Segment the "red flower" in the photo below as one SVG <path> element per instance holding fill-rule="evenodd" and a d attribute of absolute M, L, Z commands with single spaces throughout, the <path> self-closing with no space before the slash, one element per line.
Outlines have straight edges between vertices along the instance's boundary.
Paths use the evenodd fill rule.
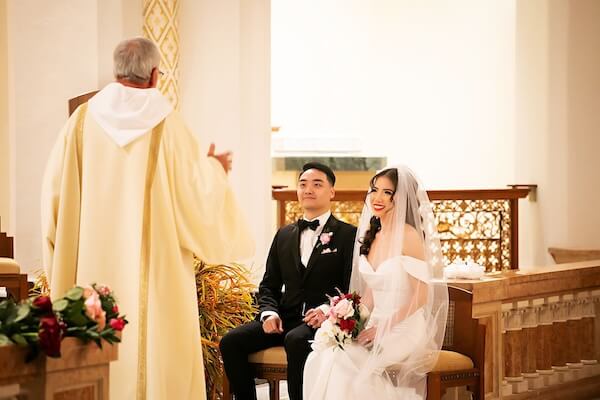
<path fill-rule="evenodd" d="M 109 323 L 111 327 L 112 328 L 117 331 L 122 331 L 124 328 L 126 323 L 125 322 L 123 318 L 118 318 L 116 319 L 111 319 Z"/>
<path fill-rule="evenodd" d="M 113 313 L 118 314 L 119 310 L 118 305 L 116 304 L 114 304 L 112 310 Z"/>
<path fill-rule="evenodd" d="M 46 296 L 39 296 L 34 299 L 32 305 L 44 313 L 51 313 L 52 311 L 52 303 L 50 297 Z"/>
<path fill-rule="evenodd" d="M 39 340 L 40 346 L 49 357 L 61 357 L 60 349 L 63 331 L 59 323 L 54 315 L 43 317 L 40 319 Z"/>
<path fill-rule="evenodd" d="M 339 321 L 340 328 L 344 331 L 348 332 L 348 333 L 352 332 L 356 324 L 356 320 L 352 319 L 348 319 L 348 320 L 343 319 Z"/>

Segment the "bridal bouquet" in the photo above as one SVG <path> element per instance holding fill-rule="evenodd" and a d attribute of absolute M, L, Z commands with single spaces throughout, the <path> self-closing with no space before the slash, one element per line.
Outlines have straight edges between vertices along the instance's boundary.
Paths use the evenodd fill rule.
<path fill-rule="evenodd" d="M 330 297 L 330 308 L 327 314 L 328 318 L 323 322 L 320 328 L 316 331 L 314 340 L 312 342 L 311 347 L 317 351 L 325 349 L 329 347 L 336 346 L 343 350 L 345 344 L 349 343 L 356 338 L 365 325 L 368 315 L 368 311 L 366 307 L 361 304 L 361 297 L 355 292 L 348 294 L 340 294 L 334 297 Z"/>

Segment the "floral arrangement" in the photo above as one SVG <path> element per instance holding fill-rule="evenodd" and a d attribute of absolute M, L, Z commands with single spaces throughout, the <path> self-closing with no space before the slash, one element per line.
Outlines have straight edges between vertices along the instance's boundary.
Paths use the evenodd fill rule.
<path fill-rule="evenodd" d="M 86 343 L 92 341 L 102 348 L 102 340 L 111 343 L 120 342 L 119 332 L 123 330 L 128 321 L 119 313 L 119 309 L 112 291 L 108 286 L 94 284 L 88 287 L 74 287 L 67 292 L 65 296 L 52 302 L 48 295 L 40 295 L 31 297 L 18 304 L 11 299 L 0 302 L 0 346 L 14 344 L 31 348 L 26 360 L 31 361 L 41 352 L 50 357 L 60 357 L 61 340 L 65 337 L 76 337 Z"/>
<path fill-rule="evenodd" d="M 330 297 L 330 308 L 327 314 L 327 318 L 316 332 L 311 347 L 317 351 L 336 346 L 343 350 L 345 344 L 349 343 L 357 337 L 364 327 L 368 316 L 368 311 L 366 307 L 361 304 L 361 297 L 355 292 L 348 294 L 344 294 L 340 292 L 339 296 Z"/>

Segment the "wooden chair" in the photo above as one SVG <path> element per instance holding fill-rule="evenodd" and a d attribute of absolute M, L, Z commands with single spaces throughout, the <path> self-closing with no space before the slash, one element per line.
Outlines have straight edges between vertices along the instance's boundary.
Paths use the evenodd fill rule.
<path fill-rule="evenodd" d="M 477 320 L 472 317 L 472 293 L 466 290 L 457 287 L 449 286 L 449 306 L 446 330 L 443 347 L 439 355 L 437 363 L 427 378 L 427 399 L 434 400 L 441 399 L 447 389 L 452 387 L 467 386 L 468 390 L 472 392 L 474 400 L 481 400 L 485 399 L 484 374 L 485 332 L 485 326 L 479 324 Z"/>
<path fill-rule="evenodd" d="M 279 382 L 287 379 L 287 357 L 283 346 L 278 346 L 254 353 L 249 356 L 249 361 L 254 370 L 254 376 L 258 379 L 266 380 L 269 385 L 269 400 L 280 399 L 280 389 Z M 225 374 L 223 374 L 223 400 L 231 400 L 233 398 L 229 382 Z"/>
<path fill-rule="evenodd" d="M 28 297 L 28 287 L 27 274 L 21 274 L 19 266 L 13 258 L 14 251 L 13 244 L 13 238 L 0 231 L 0 287 L 4 288 L 8 297 L 11 297 L 18 301 Z"/>
<path fill-rule="evenodd" d="M 446 331 L 443 348 L 433 369 L 427 376 L 427 400 L 440 400 L 448 388 L 464 386 L 473 393 L 473 400 L 484 400 L 484 376 L 483 372 L 485 340 L 485 327 L 472 318 L 472 293 L 460 288 L 449 286 L 449 307 Z M 279 382 L 287 379 L 287 359 L 284 347 L 275 347 L 249 355 L 249 362 L 254 369 L 256 378 L 267 380 L 270 390 L 270 400 L 279 400 Z M 223 379 L 223 400 L 232 400 L 232 395 L 225 373 Z M 387 371 L 393 374 L 393 366 Z"/>
<path fill-rule="evenodd" d="M 92 91 L 78 96 L 73 98 L 69 99 L 68 103 L 69 115 L 68 113 L 69 117 L 77 108 L 80 105 L 87 102 L 90 99 L 97 93 L 98 93 L 98 90 L 94 91 Z"/>

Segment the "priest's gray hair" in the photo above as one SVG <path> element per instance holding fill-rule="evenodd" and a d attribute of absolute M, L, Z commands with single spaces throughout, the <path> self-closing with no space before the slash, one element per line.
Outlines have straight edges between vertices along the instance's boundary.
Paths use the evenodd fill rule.
<path fill-rule="evenodd" d="M 156 45 L 150 40 L 140 37 L 127 39 L 120 42 L 115 49 L 113 54 L 114 64 L 113 72 L 116 79 L 123 79 L 131 82 L 140 84 L 148 82 L 150 80 L 153 68 L 158 68 L 160 61 L 160 54 Z"/>

